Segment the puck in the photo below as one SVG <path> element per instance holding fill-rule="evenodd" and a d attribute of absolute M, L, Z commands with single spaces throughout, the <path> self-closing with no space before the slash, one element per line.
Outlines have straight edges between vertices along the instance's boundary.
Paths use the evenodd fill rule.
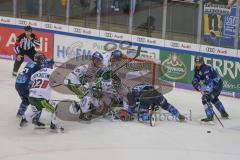
<path fill-rule="evenodd" d="M 208 130 L 207 133 L 211 133 L 212 132 Z"/>

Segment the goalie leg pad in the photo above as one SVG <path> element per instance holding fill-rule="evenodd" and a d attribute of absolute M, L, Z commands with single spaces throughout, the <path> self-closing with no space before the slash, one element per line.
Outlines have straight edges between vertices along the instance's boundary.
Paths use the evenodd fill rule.
<path fill-rule="evenodd" d="M 180 113 L 179 112 L 174 106 L 169 103 L 168 102 L 164 96 L 161 96 L 160 99 L 160 106 L 165 110 L 166 110 L 174 116 L 177 117 L 179 117 Z"/>

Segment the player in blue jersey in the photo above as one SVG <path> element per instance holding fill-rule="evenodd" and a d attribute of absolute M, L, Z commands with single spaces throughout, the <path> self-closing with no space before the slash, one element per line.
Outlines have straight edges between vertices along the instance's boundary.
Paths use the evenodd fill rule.
<path fill-rule="evenodd" d="M 201 121 L 206 122 L 213 121 L 213 113 L 212 104 L 215 106 L 220 113 L 223 119 L 224 118 L 228 118 L 229 116 L 227 112 L 226 112 L 222 103 L 218 98 L 222 90 L 223 86 L 223 82 L 218 74 L 214 69 L 214 68 L 210 66 L 205 64 L 204 61 L 203 57 L 197 56 L 196 56 L 194 60 L 195 64 L 194 76 L 192 82 L 193 87 L 197 90 L 202 92 L 202 104 L 204 105 L 205 111 L 207 117 L 202 119 L 201 120 Z"/>
<path fill-rule="evenodd" d="M 140 110 L 139 116 L 141 117 L 138 117 L 144 121 L 146 120 L 142 117 L 142 116 L 146 114 L 152 105 L 153 106 L 157 105 L 156 106 L 160 107 L 165 110 L 172 114 L 178 121 L 182 122 L 186 120 L 186 117 L 179 112 L 176 108 L 176 107 L 169 103 L 165 97 L 156 89 L 155 89 L 153 85 L 145 83 L 141 84 L 139 84 L 134 86 L 130 91 L 127 96 L 130 106 L 133 106 L 138 103 L 137 102 L 138 100 L 139 106 L 139 112 Z M 133 110 L 134 109 L 130 107 L 129 109 L 128 107 L 128 114 L 122 110 L 118 113 L 120 118 L 123 120 L 127 120 L 126 119 Z"/>
<path fill-rule="evenodd" d="M 42 65 L 45 58 L 42 54 L 37 53 L 34 57 L 34 61 L 32 62 L 27 63 L 27 64 L 24 68 L 22 72 L 16 77 L 16 80 L 15 87 L 22 101 L 20 105 L 17 113 L 17 117 L 20 117 L 25 114 L 23 113 L 26 111 L 27 107 L 29 104 L 28 96 L 29 94 L 29 89 L 31 85 L 31 76 L 36 72 L 42 68 Z"/>

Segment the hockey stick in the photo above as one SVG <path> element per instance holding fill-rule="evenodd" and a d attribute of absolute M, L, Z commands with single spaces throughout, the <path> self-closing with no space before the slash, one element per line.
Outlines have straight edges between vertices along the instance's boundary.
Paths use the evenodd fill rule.
<path fill-rule="evenodd" d="M 73 102 L 75 100 L 63 100 L 55 99 L 51 99 L 51 101 L 64 102 Z"/>
<path fill-rule="evenodd" d="M 57 85 L 53 85 L 50 87 L 54 88 L 65 84 L 55 84 Z"/>
<path fill-rule="evenodd" d="M 224 125 L 223 124 L 213 109 L 213 112 L 215 116 L 223 128 L 224 128 Z"/>
<path fill-rule="evenodd" d="M 137 58 L 140 54 L 141 50 L 141 46 L 138 46 L 137 52 L 135 56 L 131 59 L 116 69 L 111 73 L 114 73 L 125 66 L 127 63 L 131 62 Z"/>
<path fill-rule="evenodd" d="M 217 119 L 219 123 L 220 123 L 223 128 L 224 128 L 224 126 L 220 119 L 219 118 L 214 110 L 212 105 L 208 102 L 208 103 L 212 108 L 213 113 Z"/>
<path fill-rule="evenodd" d="M 207 103 L 212 109 L 214 115 L 217 119 L 219 123 L 220 123 L 223 128 L 224 128 L 224 126 L 220 119 L 219 118 L 214 110 L 212 105 L 211 102 L 207 102 Z M 201 94 L 204 95 L 204 94 L 201 90 Z"/>

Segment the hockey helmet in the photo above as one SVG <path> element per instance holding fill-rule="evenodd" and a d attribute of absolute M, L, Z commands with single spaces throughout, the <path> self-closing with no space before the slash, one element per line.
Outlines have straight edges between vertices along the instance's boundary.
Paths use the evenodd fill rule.
<path fill-rule="evenodd" d="M 102 61 L 103 59 L 103 57 L 101 53 L 97 51 L 95 52 L 94 52 L 92 56 L 92 60 L 97 60 Z"/>
<path fill-rule="evenodd" d="M 120 50 L 116 50 L 112 52 L 112 55 L 114 59 L 119 60 L 120 60 L 120 59 L 122 56 L 123 55 L 121 51 Z"/>
<path fill-rule="evenodd" d="M 204 63 L 204 58 L 201 56 L 197 56 L 194 58 L 194 62 L 197 63 Z"/>
<path fill-rule="evenodd" d="M 53 68 L 54 62 L 51 58 L 51 60 L 47 59 L 45 59 L 42 64 L 42 67 L 45 68 Z"/>
<path fill-rule="evenodd" d="M 30 31 L 31 32 L 32 31 L 32 27 L 28 25 L 29 26 L 24 27 L 25 32 L 26 31 Z"/>
<path fill-rule="evenodd" d="M 45 58 L 45 56 L 43 54 L 37 53 L 34 55 L 34 62 L 38 63 L 42 63 Z"/>

